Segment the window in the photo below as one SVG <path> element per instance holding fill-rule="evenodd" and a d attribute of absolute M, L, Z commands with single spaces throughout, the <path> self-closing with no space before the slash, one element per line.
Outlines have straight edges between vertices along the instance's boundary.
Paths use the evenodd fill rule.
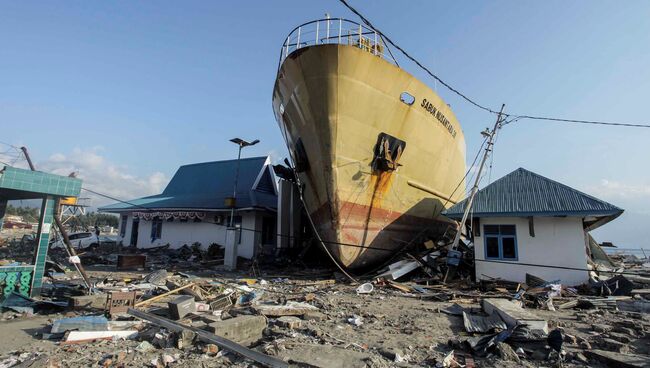
<path fill-rule="evenodd" d="M 151 235 L 151 240 L 152 242 L 157 239 L 161 239 L 162 225 L 163 223 L 161 218 L 157 217 L 152 220 Z"/>
<path fill-rule="evenodd" d="M 516 229 L 514 225 L 485 225 L 483 230 L 485 239 L 484 243 L 485 247 L 485 259 L 515 260 L 518 260 L 516 233 Z"/>
<path fill-rule="evenodd" d="M 128 217 L 128 215 L 123 215 L 121 216 L 120 231 L 120 237 L 124 237 L 126 233 L 126 229 Z"/>

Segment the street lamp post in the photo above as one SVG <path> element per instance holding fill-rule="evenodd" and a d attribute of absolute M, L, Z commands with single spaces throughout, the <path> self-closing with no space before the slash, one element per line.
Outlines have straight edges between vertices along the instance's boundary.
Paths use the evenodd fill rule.
<path fill-rule="evenodd" d="M 240 138 L 234 138 L 229 141 L 238 145 L 238 156 L 236 164 L 236 172 L 234 180 L 233 197 L 232 195 L 231 212 L 229 226 L 231 229 L 233 226 L 234 216 L 234 212 L 236 205 L 236 197 L 238 181 L 241 152 L 242 148 L 249 146 L 252 146 L 260 142 L 258 139 L 251 142 L 246 141 Z"/>

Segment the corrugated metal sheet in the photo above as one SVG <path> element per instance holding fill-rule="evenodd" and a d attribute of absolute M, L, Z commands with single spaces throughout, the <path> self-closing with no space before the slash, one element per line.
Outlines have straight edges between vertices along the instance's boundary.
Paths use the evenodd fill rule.
<path fill-rule="evenodd" d="M 620 208 L 540 175 L 524 169 L 520 168 L 481 189 L 476 195 L 473 206 L 473 217 L 516 216 L 618 216 L 624 211 Z M 467 198 L 443 212 L 444 215 L 453 218 L 461 218 L 465 208 Z"/>
<path fill-rule="evenodd" d="M 500 317 L 497 313 L 493 313 L 493 314 L 489 316 L 473 315 L 462 311 L 464 326 L 467 332 L 473 333 L 476 332 L 481 333 L 485 333 L 500 330 L 507 330 L 507 325 Z"/>
<path fill-rule="evenodd" d="M 237 160 L 227 160 L 184 165 L 179 168 L 170 182 L 161 194 L 127 201 L 128 203 L 118 203 L 102 207 L 98 210 L 108 212 L 118 212 L 127 210 L 158 209 L 225 209 L 225 198 L 232 196 Z M 237 188 L 237 208 L 258 207 L 277 208 L 277 197 L 275 193 L 270 191 L 268 187 L 267 178 L 262 178 L 263 185 L 260 191 L 254 190 L 253 185 L 263 169 L 269 171 L 265 164 L 268 157 L 254 157 L 240 160 L 239 176 Z"/>

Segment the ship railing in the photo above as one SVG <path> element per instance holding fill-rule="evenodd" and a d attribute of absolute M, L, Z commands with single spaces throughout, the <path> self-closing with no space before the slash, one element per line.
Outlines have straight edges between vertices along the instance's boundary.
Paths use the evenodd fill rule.
<path fill-rule="evenodd" d="M 332 44 L 353 45 L 395 64 L 397 63 L 390 50 L 386 45 L 380 33 L 375 30 L 357 22 L 341 18 L 326 18 L 308 22 L 298 26 L 291 31 L 284 41 L 279 64 L 281 65 L 285 58 L 298 49 L 310 46 Z"/>

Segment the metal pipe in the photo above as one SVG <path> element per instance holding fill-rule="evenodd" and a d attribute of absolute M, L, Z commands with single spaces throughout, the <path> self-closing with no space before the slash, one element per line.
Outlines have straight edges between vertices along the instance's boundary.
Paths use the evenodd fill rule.
<path fill-rule="evenodd" d="M 326 26 L 327 32 L 326 30 L 327 43 L 329 44 L 330 27 L 330 21 L 328 16 L 326 23 L 327 21 L 327 28 Z"/>
<path fill-rule="evenodd" d="M 230 218 L 229 227 L 231 228 L 233 227 L 234 213 L 235 208 L 236 204 L 236 196 L 238 180 L 239 172 L 240 161 L 242 146 L 241 142 L 239 145 L 237 162 L 236 165 L 236 173 L 234 182 L 233 197 L 233 205 L 231 209 L 231 214 Z"/>
<path fill-rule="evenodd" d="M 297 40 L 296 45 L 296 49 L 299 49 L 300 47 L 300 40 L 301 32 L 301 28 L 302 27 L 298 28 Z"/>
<path fill-rule="evenodd" d="M 248 348 L 233 341 L 213 334 L 195 327 L 187 326 L 174 321 L 135 309 L 129 308 L 127 313 L 138 318 L 151 322 L 156 325 L 173 332 L 181 332 L 185 330 L 193 331 L 197 335 L 198 339 L 204 342 L 212 343 L 222 348 L 252 360 L 264 366 L 274 368 L 289 368 L 290 364 L 279 359 Z"/>
<path fill-rule="evenodd" d="M 342 24 L 342 18 L 339 18 L 339 24 L 338 39 L 338 43 L 341 44 L 341 40 Z"/>
<path fill-rule="evenodd" d="M 362 45 L 362 27 L 360 23 L 359 25 L 359 46 L 361 49 Z"/>
<path fill-rule="evenodd" d="M 29 155 L 26 147 L 24 146 L 23 146 L 19 149 L 21 149 L 27 161 L 29 166 L 32 171 L 36 171 L 34 166 Z"/>
<path fill-rule="evenodd" d="M 57 199 L 55 205 L 55 212 L 53 217 L 59 231 L 62 237 L 63 242 L 72 258 L 77 256 L 76 252 L 73 248 L 67 233 L 60 219 L 60 201 L 61 200 Z M 81 263 L 74 263 L 75 266 L 79 272 L 83 279 L 86 286 L 90 291 L 92 285 L 89 278 L 84 269 Z"/>
<path fill-rule="evenodd" d="M 316 24 L 316 35 L 315 44 L 318 45 L 319 43 L 319 21 L 317 21 Z"/>
<path fill-rule="evenodd" d="M 374 35 L 374 55 L 377 55 L 377 33 L 375 30 Z"/>

